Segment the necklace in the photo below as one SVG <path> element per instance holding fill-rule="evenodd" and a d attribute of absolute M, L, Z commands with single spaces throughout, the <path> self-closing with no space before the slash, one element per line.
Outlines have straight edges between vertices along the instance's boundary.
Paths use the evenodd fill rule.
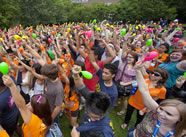
<path fill-rule="evenodd" d="M 161 127 L 161 122 L 159 121 L 157 121 L 156 128 L 155 126 L 154 130 L 152 134 L 152 137 L 156 137 L 157 134 L 159 130 L 160 125 Z M 173 135 L 175 132 L 175 130 L 171 131 L 169 131 L 165 136 L 165 137 L 169 137 Z"/>

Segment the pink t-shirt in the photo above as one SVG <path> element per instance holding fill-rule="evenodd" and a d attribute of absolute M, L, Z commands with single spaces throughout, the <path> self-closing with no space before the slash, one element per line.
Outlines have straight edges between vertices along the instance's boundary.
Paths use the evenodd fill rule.
<path fill-rule="evenodd" d="M 98 83 L 99 78 L 96 74 L 96 71 L 90 62 L 88 56 L 85 58 L 85 67 L 86 71 L 90 72 L 91 74 L 92 72 L 93 78 L 91 79 L 84 79 L 84 82 L 87 88 L 91 91 L 95 91 L 96 87 L 97 82 Z M 103 69 L 103 61 L 99 61 L 96 63 L 100 66 L 99 67 Z"/>

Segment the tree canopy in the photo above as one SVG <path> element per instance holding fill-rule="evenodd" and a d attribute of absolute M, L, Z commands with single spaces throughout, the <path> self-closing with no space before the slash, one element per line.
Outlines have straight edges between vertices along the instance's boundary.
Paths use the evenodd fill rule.
<path fill-rule="evenodd" d="M 108 6 L 103 3 L 94 3 L 90 5 L 83 4 L 75 4 L 71 3 L 71 0 L 12 0 L 1 0 L 0 9 L 0 26 L 1 28 L 14 26 L 20 24 L 24 26 L 34 25 L 41 24 L 58 24 L 66 22 L 80 22 L 82 21 L 87 22 L 95 18 L 100 21 L 105 19 L 111 21 L 129 21 L 133 22 L 136 20 L 145 20 L 143 21 L 152 20 L 157 21 L 160 17 L 165 18 L 171 20 L 177 18 L 183 21 L 181 22 L 186 22 L 186 2 L 183 0 L 176 1 L 174 0 L 120 0 L 120 4 L 112 4 Z"/>

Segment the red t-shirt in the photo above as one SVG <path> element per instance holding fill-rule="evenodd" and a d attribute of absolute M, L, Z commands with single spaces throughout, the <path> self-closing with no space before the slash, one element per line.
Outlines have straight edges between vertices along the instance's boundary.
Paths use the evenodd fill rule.
<path fill-rule="evenodd" d="M 97 82 L 98 83 L 99 78 L 96 74 L 96 71 L 90 62 L 88 56 L 85 58 L 85 67 L 86 71 L 90 72 L 91 74 L 92 72 L 93 78 L 91 79 L 84 79 L 84 82 L 87 88 L 91 91 L 95 91 L 96 87 Z M 99 61 L 96 63 L 100 66 L 99 67 L 103 69 L 103 61 Z"/>

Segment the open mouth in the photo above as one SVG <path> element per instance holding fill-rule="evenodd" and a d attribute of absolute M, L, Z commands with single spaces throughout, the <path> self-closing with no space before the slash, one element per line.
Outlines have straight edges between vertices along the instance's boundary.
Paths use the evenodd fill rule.
<path fill-rule="evenodd" d="M 158 120 L 161 122 L 166 120 L 161 116 L 158 116 Z"/>

